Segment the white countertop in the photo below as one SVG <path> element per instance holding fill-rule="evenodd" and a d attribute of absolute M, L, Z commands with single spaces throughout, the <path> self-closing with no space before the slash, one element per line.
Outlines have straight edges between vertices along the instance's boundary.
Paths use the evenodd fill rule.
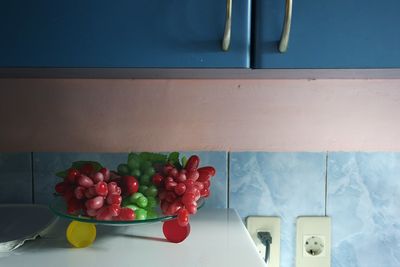
<path fill-rule="evenodd" d="M 209 209 L 205 208 L 198 211 L 196 215 L 191 217 L 191 233 L 186 240 L 178 244 L 167 242 L 162 234 L 162 223 L 157 223 L 124 227 L 97 226 L 97 238 L 91 246 L 83 249 L 71 248 L 65 237 L 65 231 L 69 221 L 61 219 L 52 227 L 46 235 L 39 239 L 27 243 L 14 251 L 0 254 L 0 267 L 18 267 L 22 266 L 39 267 L 67 267 L 72 266 L 93 267 L 128 266 L 155 267 L 159 266 L 192 267 L 237 267 L 241 266 L 261 267 L 265 266 L 240 218 L 233 209 Z"/>

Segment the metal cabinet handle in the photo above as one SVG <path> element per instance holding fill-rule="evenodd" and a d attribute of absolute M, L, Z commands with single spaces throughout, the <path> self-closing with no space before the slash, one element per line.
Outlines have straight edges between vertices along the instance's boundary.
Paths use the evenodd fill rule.
<path fill-rule="evenodd" d="M 222 44 L 222 50 L 224 51 L 228 51 L 230 46 L 231 38 L 231 25 L 232 7 L 232 0 L 227 0 L 226 5 L 226 14 L 225 29 Z"/>
<path fill-rule="evenodd" d="M 281 53 L 285 53 L 287 51 L 288 47 L 289 38 L 290 34 L 291 23 L 292 15 L 292 0 L 286 0 L 285 15 L 284 23 L 282 32 L 281 39 L 279 45 L 279 50 Z"/>

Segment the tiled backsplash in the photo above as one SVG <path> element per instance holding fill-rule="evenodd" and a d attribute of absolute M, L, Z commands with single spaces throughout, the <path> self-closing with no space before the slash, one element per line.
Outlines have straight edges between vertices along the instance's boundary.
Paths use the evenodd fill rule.
<path fill-rule="evenodd" d="M 32 186 L 33 182 L 32 177 L 32 160 L 31 153 L 0 153 L 0 203 L 6 203 L 10 202 L 17 203 L 31 203 L 33 199 L 32 198 Z"/>
<path fill-rule="evenodd" d="M 314 153 L 222 152 L 196 152 L 202 159 L 201 165 L 212 165 L 216 167 L 217 173 L 212 185 L 212 195 L 205 206 L 223 208 L 228 207 L 237 209 L 243 219 L 249 215 L 281 216 L 281 267 L 295 267 L 295 225 L 297 216 L 312 215 L 329 215 L 332 219 L 332 267 L 374 267 L 400 267 L 400 153 L 356 153 L 344 152 Z M 68 167 L 72 161 L 89 159 L 96 160 L 113 169 L 120 163 L 126 161 L 127 153 L 0 153 L 0 203 L 25 203 L 29 202 L 46 203 L 51 199 L 54 185 L 59 180 L 53 173 Z"/>
<path fill-rule="evenodd" d="M 239 213 L 243 218 L 249 215 L 269 215 L 281 217 L 281 266 L 286 267 L 294 266 L 295 258 L 295 250 L 294 241 L 296 237 L 295 224 L 297 216 L 304 215 L 325 215 L 325 172 L 326 153 L 231 153 L 230 160 L 230 207 L 237 209 Z"/>
<path fill-rule="evenodd" d="M 332 267 L 351 267 L 355 266 L 366 267 L 372 266 L 377 267 L 400 267 L 400 153 L 329 153 L 328 164 L 328 187 L 327 215 L 332 217 L 332 242 L 333 252 Z"/>

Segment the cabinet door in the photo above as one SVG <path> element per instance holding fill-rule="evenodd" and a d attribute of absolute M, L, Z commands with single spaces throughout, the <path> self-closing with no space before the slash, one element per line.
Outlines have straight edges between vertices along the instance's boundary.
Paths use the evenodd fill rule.
<path fill-rule="evenodd" d="M 152 67 L 163 68 L 249 68 L 250 0 L 233 1 L 232 41 L 229 52 L 222 52 L 221 43 L 225 27 L 226 0 L 120 0 L 116 1 L 100 0 L 9 0 L 0 2 L 0 67 L 76 67 L 80 68 L 113 67 L 142 68 Z"/>
<path fill-rule="evenodd" d="M 400 68 L 400 0 L 294 0 L 291 32 L 288 50 L 283 54 L 278 52 L 278 44 L 281 34 L 285 9 L 285 0 L 255 0 L 255 19 L 254 54 L 253 60 L 255 68 Z"/>

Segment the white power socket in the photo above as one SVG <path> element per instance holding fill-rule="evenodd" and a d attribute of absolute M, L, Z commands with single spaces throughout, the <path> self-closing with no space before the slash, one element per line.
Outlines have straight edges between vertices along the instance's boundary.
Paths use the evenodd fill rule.
<path fill-rule="evenodd" d="M 296 261 L 296 267 L 330 267 L 331 255 L 331 222 L 330 217 L 298 217 L 297 222 Z"/>
<path fill-rule="evenodd" d="M 270 254 L 269 263 L 268 267 L 280 267 L 280 217 L 250 216 L 246 220 L 246 224 L 248 231 L 256 246 L 259 252 L 261 257 L 265 260 L 265 255 L 266 247 L 261 242 L 257 235 L 258 232 L 269 232 L 272 238 L 272 242 L 270 248 Z"/>

